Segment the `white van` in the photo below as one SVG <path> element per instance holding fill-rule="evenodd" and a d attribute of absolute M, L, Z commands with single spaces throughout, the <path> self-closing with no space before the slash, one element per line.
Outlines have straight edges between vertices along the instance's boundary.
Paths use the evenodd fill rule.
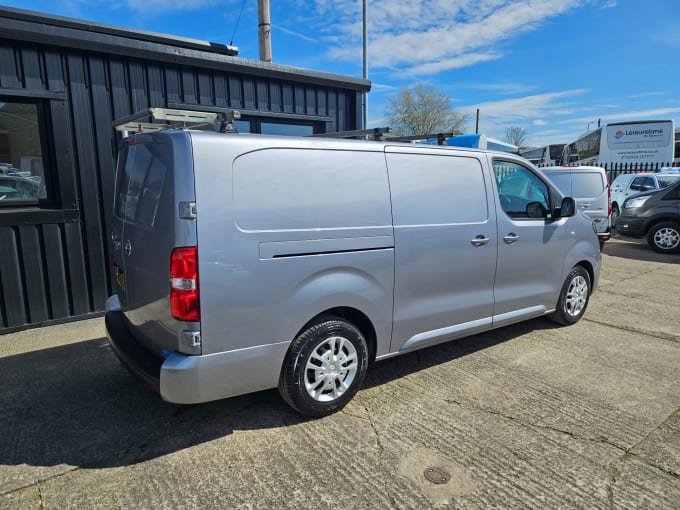
<path fill-rule="evenodd" d="M 117 169 L 112 236 L 117 292 L 107 302 L 106 327 L 111 348 L 130 369 L 172 403 L 198 403 L 275 387 L 292 407 L 306 416 L 324 416 L 344 406 L 361 387 L 368 363 L 545 314 L 565 325 L 581 319 L 600 274 L 600 251 L 590 220 L 575 212 L 574 199 L 564 197 L 527 161 L 506 153 L 396 143 L 212 133 L 179 129 L 131 136 L 122 144 Z"/>
<path fill-rule="evenodd" d="M 611 186 L 611 196 L 612 208 L 611 221 L 613 227 L 621 211 L 624 201 L 630 196 L 636 194 L 665 188 L 680 180 L 680 173 L 676 172 L 671 172 L 665 169 L 663 173 L 652 173 L 648 172 L 625 174 L 618 175 L 614 180 Z"/>
<path fill-rule="evenodd" d="M 611 193 L 606 172 L 603 168 L 594 166 L 548 166 L 540 169 L 559 189 L 564 195 L 574 197 L 578 209 L 591 219 L 596 230 L 601 249 L 605 242 L 610 239 L 612 207 L 611 202 Z"/>

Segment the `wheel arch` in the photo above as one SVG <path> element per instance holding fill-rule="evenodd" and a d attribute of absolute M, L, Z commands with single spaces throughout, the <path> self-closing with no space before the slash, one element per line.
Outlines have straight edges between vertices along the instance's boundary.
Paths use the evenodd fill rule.
<path fill-rule="evenodd" d="M 377 334 L 374 325 L 368 316 L 361 311 L 355 308 L 347 306 L 339 306 L 327 309 L 317 314 L 304 324 L 296 334 L 296 337 L 313 325 L 318 322 L 324 317 L 333 316 L 342 318 L 353 324 L 361 333 L 366 341 L 369 353 L 369 363 L 375 360 L 377 349 Z"/>
<path fill-rule="evenodd" d="M 650 219 L 644 224 L 643 231 L 643 237 L 647 235 L 651 229 L 658 224 L 664 222 L 670 222 L 674 223 L 680 227 L 680 217 L 676 215 L 670 214 L 665 214 L 657 216 Z"/>
<path fill-rule="evenodd" d="M 584 268 L 587 272 L 589 276 L 590 280 L 590 285 L 589 294 L 592 294 L 594 290 L 595 272 L 594 268 L 590 261 L 584 260 L 577 262 L 574 267 L 579 266 Z"/>

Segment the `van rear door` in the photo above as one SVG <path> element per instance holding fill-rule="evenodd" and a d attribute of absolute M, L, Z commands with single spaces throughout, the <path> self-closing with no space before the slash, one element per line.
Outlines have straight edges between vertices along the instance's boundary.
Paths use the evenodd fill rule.
<path fill-rule="evenodd" d="M 127 139 L 121 148 L 117 171 L 116 191 L 112 232 L 117 292 L 122 309 L 133 327 L 168 320 L 167 303 L 169 293 L 170 255 L 174 246 L 174 200 L 172 190 L 172 147 L 168 137 L 149 135 L 137 135 Z"/>
<path fill-rule="evenodd" d="M 574 197 L 578 209 L 583 211 L 593 222 L 596 226 L 598 232 L 606 232 L 609 225 L 609 207 L 608 184 L 604 172 L 575 168 L 572 171 L 572 194 L 567 196 Z"/>

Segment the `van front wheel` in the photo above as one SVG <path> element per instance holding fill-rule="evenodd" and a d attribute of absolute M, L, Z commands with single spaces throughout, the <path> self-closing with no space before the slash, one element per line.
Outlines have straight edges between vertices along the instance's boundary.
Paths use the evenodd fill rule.
<path fill-rule="evenodd" d="M 673 222 L 662 222 L 652 227 L 647 236 L 647 241 L 649 246 L 656 251 L 660 253 L 674 253 L 680 251 L 680 225 Z"/>
<path fill-rule="evenodd" d="M 333 316 L 325 316 L 302 332 L 292 343 L 284 361 L 279 381 L 279 391 L 284 400 L 298 412 L 308 417 L 322 417 L 341 409 L 356 393 L 363 383 L 368 363 L 368 350 L 366 342 L 360 331 L 351 323 L 341 318 Z"/>
<path fill-rule="evenodd" d="M 589 273 L 582 266 L 575 266 L 566 278 L 559 296 L 556 309 L 549 317 L 553 321 L 563 325 L 570 325 L 579 321 L 585 312 L 589 299 L 591 282 Z"/>

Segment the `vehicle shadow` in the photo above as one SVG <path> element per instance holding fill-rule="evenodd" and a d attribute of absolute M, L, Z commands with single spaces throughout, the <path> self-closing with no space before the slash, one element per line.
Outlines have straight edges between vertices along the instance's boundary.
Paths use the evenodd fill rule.
<path fill-rule="evenodd" d="M 680 262 L 680 254 L 665 254 L 659 253 L 651 249 L 644 240 L 623 239 L 614 233 L 611 239 L 605 243 L 602 253 L 606 255 L 632 260 L 647 261 L 676 264 Z"/>
<path fill-rule="evenodd" d="M 231 434 L 235 431 L 284 427 L 306 421 L 285 404 L 275 389 L 200 405 L 184 406 L 163 402 L 157 394 L 148 390 L 121 365 L 110 350 L 104 338 L 0 358 L 0 410 L 0 430 L 4 431 L 0 445 L 0 466 L 46 466 L 69 465 L 84 468 L 96 468 L 132 465 Z M 374 364 L 370 368 L 363 388 L 374 387 L 404 376 L 506 341 L 534 330 L 556 327 L 545 318 L 527 322 L 433 347 Z"/>

